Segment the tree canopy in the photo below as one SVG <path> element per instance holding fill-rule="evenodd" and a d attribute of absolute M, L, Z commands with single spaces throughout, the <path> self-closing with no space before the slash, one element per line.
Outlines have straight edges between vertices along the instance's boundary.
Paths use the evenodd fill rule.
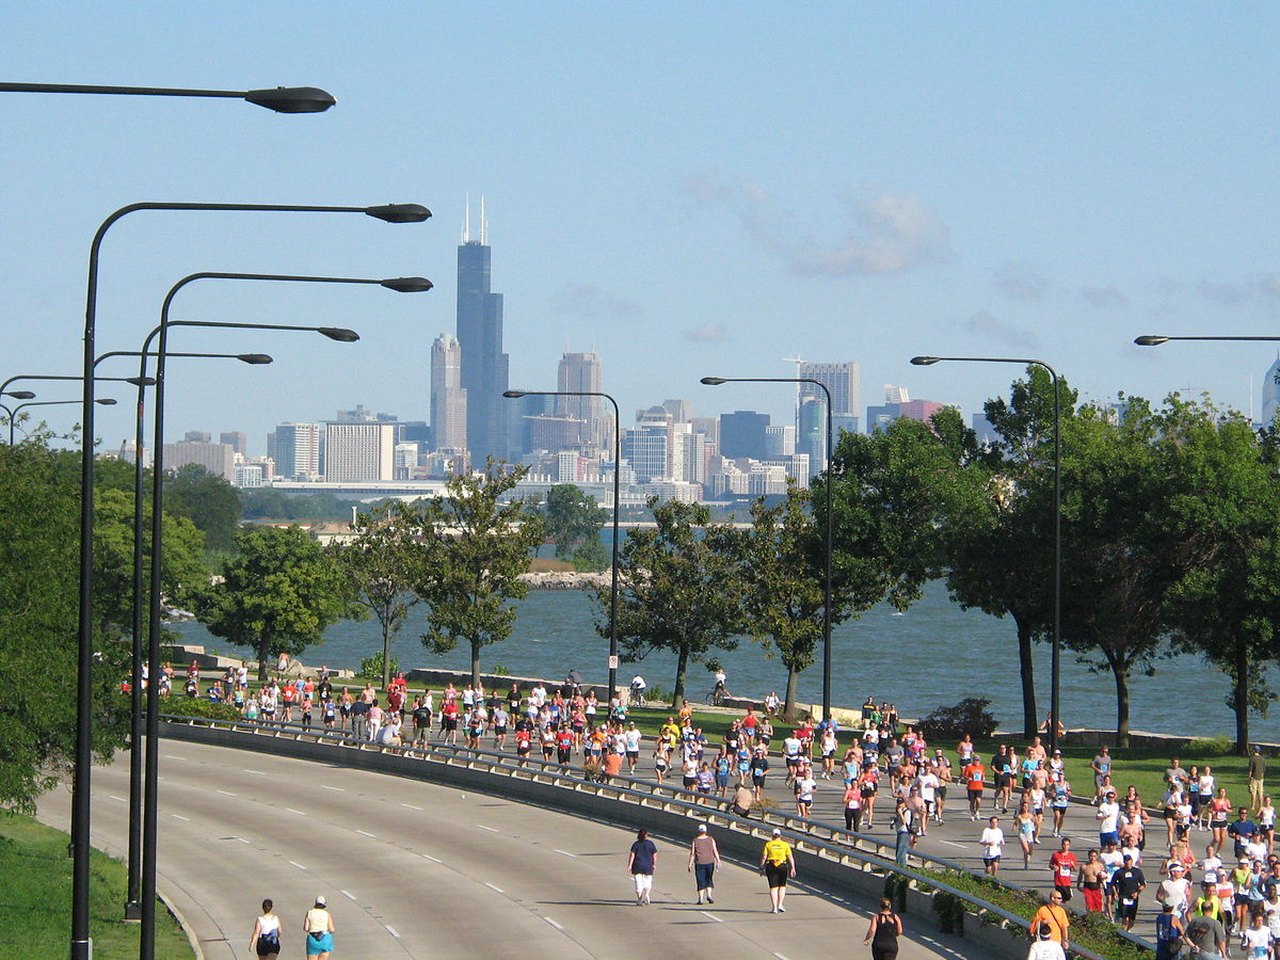
<path fill-rule="evenodd" d="M 307 647 L 321 642 L 324 629 L 339 619 L 361 617 L 364 611 L 355 603 L 351 582 L 332 555 L 326 552 L 307 532 L 297 527 L 250 527 L 237 532 L 233 543 L 237 554 L 224 565 L 223 577 L 196 594 L 196 611 L 211 633 L 237 646 L 252 648 L 259 662 L 259 678 L 265 681 L 270 659 L 281 652 L 299 656 Z"/>
<path fill-rule="evenodd" d="M 198 464 L 188 464 L 169 475 L 165 482 L 165 511 L 175 516 L 188 517 L 205 536 L 206 548 L 211 551 L 226 552 L 233 550 L 242 514 L 240 500 L 235 488 L 223 478 L 208 472 Z"/>
<path fill-rule="evenodd" d="M 437 653 L 447 653 L 460 642 L 470 647 L 472 683 L 480 683 L 480 655 L 483 647 L 509 638 L 516 614 L 512 601 L 526 596 L 528 586 L 518 578 L 528 570 L 530 557 L 542 539 L 541 518 L 522 500 L 504 498 L 528 469 L 489 461 L 484 472 L 450 479 L 443 496 L 419 501 L 415 516 L 429 561 L 415 590 L 428 606 L 428 631 L 422 638 L 423 645 Z"/>

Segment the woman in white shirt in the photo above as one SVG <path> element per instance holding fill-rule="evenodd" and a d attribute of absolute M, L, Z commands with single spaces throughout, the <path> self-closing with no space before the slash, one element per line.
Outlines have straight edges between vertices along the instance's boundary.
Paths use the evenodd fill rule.
<path fill-rule="evenodd" d="M 999 826 L 999 819 L 993 816 L 989 820 L 989 826 L 984 828 L 979 842 L 984 847 L 983 858 L 985 872 L 992 877 L 997 876 L 1005 838 L 1003 832 Z"/>
<path fill-rule="evenodd" d="M 280 954 L 281 946 L 280 932 L 281 928 L 280 919 L 273 912 L 273 901 L 265 898 L 262 902 L 262 915 L 256 919 L 249 946 L 250 951 L 260 957 L 272 960 Z"/>

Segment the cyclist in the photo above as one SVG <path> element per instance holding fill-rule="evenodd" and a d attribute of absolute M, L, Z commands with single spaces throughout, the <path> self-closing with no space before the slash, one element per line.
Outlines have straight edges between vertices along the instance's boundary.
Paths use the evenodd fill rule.
<path fill-rule="evenodd" d="M 642 706 L 646 703 L 644 694 L 647 688 L 647 683 L 641 675 L 637 674 L 632 680 L 630 686 L 632 702 L 637 705 Z"/>

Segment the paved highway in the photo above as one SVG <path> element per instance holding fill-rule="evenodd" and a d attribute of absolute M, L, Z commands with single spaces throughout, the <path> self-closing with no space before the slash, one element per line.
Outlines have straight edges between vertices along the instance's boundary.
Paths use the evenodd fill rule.
<path fill-rule="evenodd" d="M 652 907 L 635 907 L 625 863 L 631 832 L 533 807 L 386 775 L 191 743 L 161 742 L 160 888 L 186 917 L 209 960 L 248 956 L 247 941 L 262 897 L 272 897 L 285 923 L 285 958 L 302 957 L 301 917 L 316 895 L 326 895 L 337 925 L 335 957 L 434 957 L 461 950 L 484 957 L 651 958 L 655 952 L 784 960 L 859 952 L 870 905 L 839 902 L 798 885 L 788 898 L 786 915 L 771 915 L 764 883 L 752 868 L 727 864 L 718 872 L 715 906 L 696 906 L 686 846 L 658 839 L 660 854 Z M 119 856 L 125 848 L 127 833 L 127 753 L 94 773 L 93 843 Z M 900 957 L 982 957 L 978 946 L 951 937 L 935 939 L 933 919 L 908 917 L 909 935 Z M 70 795 L 59 789 L 41 801 L 40 818 L 65 827 Z"/>

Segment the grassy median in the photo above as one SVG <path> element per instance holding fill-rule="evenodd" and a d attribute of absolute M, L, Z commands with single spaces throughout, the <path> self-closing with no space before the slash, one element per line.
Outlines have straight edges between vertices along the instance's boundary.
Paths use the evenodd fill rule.
<path fill-rule="evenodd" d="M 6 932 L 0 938 L 0 960 L 65 960 L 69 950 L 72 862 L 68 855 L 68 835 L 20 815 L 0 813 L 0 876 L 7 879 L 0 887 L 0 925 Z M 126 867 L 121 863 L 95 850 L 91 859 L 91 931 L 94 960 L 124 960 L 138 956 L 139 924 L 122 922 L 127 882 Z M 164 907 L 157 906 L 157 960 L 190 960 L 194 955 L 184 932 Z"/>

